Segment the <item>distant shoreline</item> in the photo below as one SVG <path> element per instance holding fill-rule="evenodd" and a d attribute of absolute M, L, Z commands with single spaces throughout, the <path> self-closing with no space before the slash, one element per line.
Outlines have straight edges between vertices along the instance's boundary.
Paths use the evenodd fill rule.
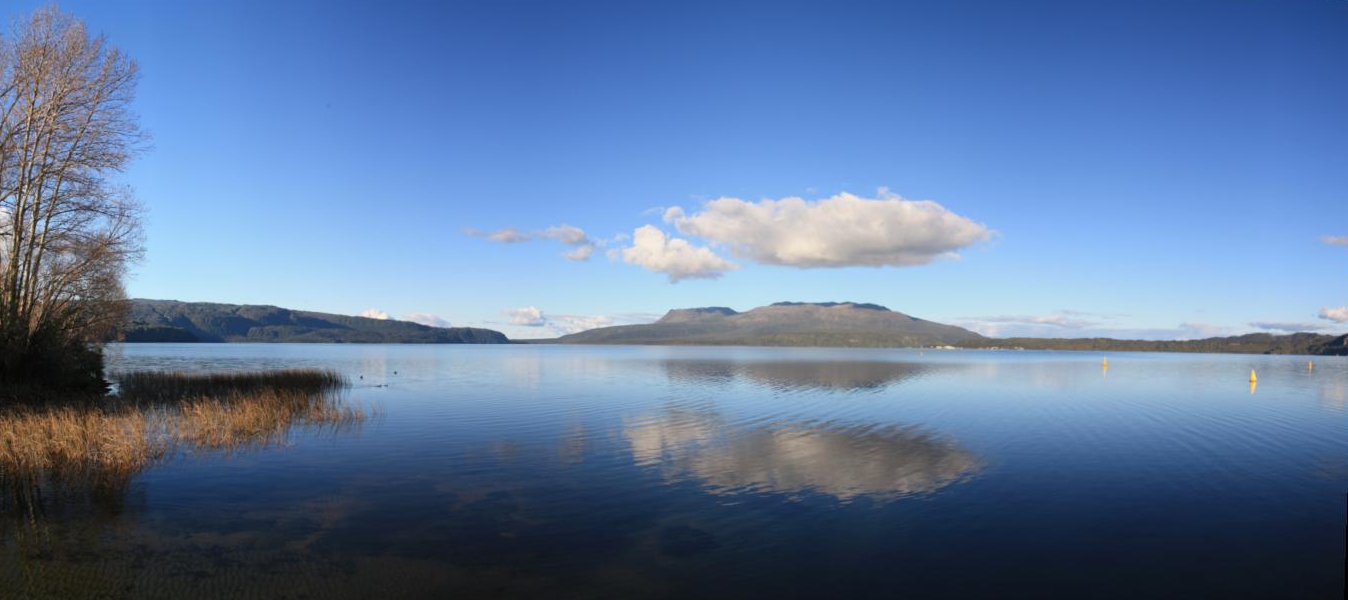
<path fill-rule="evenodd" d="M 1210 338 L 1206 340 L 1168 341 L 1136 340 L 1121 340 L 1089 338 L 1083 340 L 1094 342 L 1105 340 L 1119 345 L 1093 345 L 1089 347 L 1078 347 L 1083 339 L 1065 338 L 1015 338 L 1019 340 L 1031 340 L 1039 343 L 1039 347 L 1016 346 L 1003 344 L 930 346 L 832 345 L 800 345 L 694 341 L 682 342 L 585 342 L 565 341 L 560 338 L 532 338 L 511 340 L 496 344 L 464 344 L 433 342 L 362 342 L 278 341 L 184 342 L 138 342 L 120 341 L 111 343 L 134 345 L 159 343 L 265 345 L 274 344 L 435 346 L 460 345 L 477 345 L 498 346 L 522 345 L 608 347 L 655 346 L 729 348 L 812 348 L 943 351 L 980 350 L 990 351 L 1115 352 L 1191 354 L 1227 354 L 1301 356 L 1348 356 L 1348 351 L 1336 347 L 1337 352 L 1318 353 L 1259 349 L 1207 347 L 1179 348 L 1141 347 L 1150 344 L 1165 346 L 1233 339 L 1229 338 Z M 1316 334 L 1289 334 L 1284 336 L 1270 336 L 1274 338 L 1288 338 L 1300 335 L 1320 335 Z M 1341 341 L 1343 337 L 1322 336 Z"/>

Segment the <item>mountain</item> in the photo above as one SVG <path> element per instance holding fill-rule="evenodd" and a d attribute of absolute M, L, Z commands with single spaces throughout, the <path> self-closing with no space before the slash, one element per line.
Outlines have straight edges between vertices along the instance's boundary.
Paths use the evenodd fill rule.
<path fill-rule="evenodd" d="M 347 343 L 466 343 L 491 344 L 510 343 L 506 336 L 496 331 L 477 328 L 438 328 L 405 321 L 376 319 L 288 309 L 261 305 L 244 305 L 136 299 L 130 301 L 131 307 L 128 321 L 115 338 L 127 342 L 324 342 Z"/>
<path fill-rule="evenodd" d="M 593 344 L 697 344 L 720 345 L 894 347 L 944 345 L 985 339 L 980 335 L 962 328 L 919 319 L 875 304 L 847 302 L 780 302 L 741 313 L 727 307 L 710 307 L 671 310 L 655 323 L 599 328 L 556 338 L 556 343 Z"/>

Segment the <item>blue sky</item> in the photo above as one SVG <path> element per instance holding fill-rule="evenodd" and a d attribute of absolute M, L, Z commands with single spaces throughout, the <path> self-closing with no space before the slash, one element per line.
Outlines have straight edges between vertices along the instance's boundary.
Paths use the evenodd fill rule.
<path fill-rule="evenodd" d="M 1186 2 L 572 2 L 522 3 L 62 2 L 137 59 L 143 71 L 137 108 L 155 143 L 124 177 L 148 208 L 147 255 L 127 285 L 133 297 L 267 304 L 348 314 L 374 309 L 393 316 L 498 328 L 513 337 L 541 337 L 590 325 L 641 321 L 676 307 L 721 305 L 744 309 L 780 300 L 856 300 L 1000 335 L 1185 337 L 1287 328 L 1348 331 L 1348 255 L 1348 210 L 1348 1 L 1217 0 Z M 11 17 L 40 4 L 23 0 L 4 5 Z"/>

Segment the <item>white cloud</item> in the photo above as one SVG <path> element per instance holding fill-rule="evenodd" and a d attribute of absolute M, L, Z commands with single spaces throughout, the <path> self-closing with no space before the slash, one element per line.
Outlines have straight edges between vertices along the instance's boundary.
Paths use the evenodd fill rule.
<path fill-rule="evenodd" d="M 449 321 L 437 315 L 429 313 L 408 313 L 403 316 L 404 320 L 432 327 L 437 327 L 446 328 L 452 326 Z"/>
<path fill-rule="evenodd" d="M 1348 246 L 1348 236 L 1337 236 L 1325 235 L 1320 238 L 1322 243 L 1333 246 Z"/>
<path fill-rule="evenodd" d="M 723 259 L 708 248 L 694 246 L 684 239 L 670 237 L 654 225 L 646 225 L 633 231 L 632 246 L 622 249 L 621 256 L 624 262 L 638 265 L 648 270 L 666 274 L 672 284 L 683 279 L 700 278 L 717 278 L 726 271 L 737 269 L 738 266 Z"/>
<path fill-rule="evenodd" d="M 1312 323 L 1282 322 L 1271 322 L 1262 321 L 1249 323 L 1250 326 L 1258 329 L 1265 330 L 1289 332 L 1300 332 L 1317 330 L 1322 328 L 1322 326 Z"/>
<path fill-rule="evenodd" d="M 816 202 L 797 197 L 751 202 L 725 196 L 706 203 L 700 212 L 689 215 L 676 206 L 665 211 L 663 219 L 673 223 L 680 233 L 696 236 L 728 246 L 735 255 L 761 263 L 805 268 L 863 266 L 912 266 L 926 264 L 939 257 L 958 257 L 957 250 L 991 238 L 993 232 L 983 225 L 951 212 L 936 202 L 906 200 L 882 187 L 875 198 L 863 198 L 845 192 Z"/>
<path fill-rule="evenodd" d="M 1348 322 L 1348 306 L 1341 306 L 1339 307 L 1322 307 L 1318 314 L 1318 318 L 1329 320 L 1338 323 L 1343 323 Z"/>
<path fill-rule="evenodd" d="M 373 308 L 368 308 L 360 312 L 358 316 L 368 318 L 380 320 L 387 320 L 391 318 L 389 313 Z"/>
<path fill-rule="evenodd" d="M 510 318 L 510 324 L 515 325 L 531 327 L 540 327 L 548 323 L 541 310 L 532 306 L 527 307 L 503 310 L 502 313 Z"/>

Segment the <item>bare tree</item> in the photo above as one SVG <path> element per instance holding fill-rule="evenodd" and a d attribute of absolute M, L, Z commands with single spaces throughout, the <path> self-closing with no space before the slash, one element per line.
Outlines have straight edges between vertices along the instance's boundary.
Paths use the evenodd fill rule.
<path fill-rule="evenodd" d="M 101 36 L 90 36 L 83 22 L 51 5 L 15 21 L 8 35 L 0 35 L 0 336 L 0 383 L 74 384 L 91 376 L 100 381 L 101 373 L 69 373 L 68 369 L 101 370 L 101 354 L 96 345 L 125 311 L 121 281 L 128 265 L 141 255 L 140 210 L 129 190 L 116 185 L 108 178 L 124 169 L 145 140 L 131 107 L 138 75 L 137 64 Z"/>

